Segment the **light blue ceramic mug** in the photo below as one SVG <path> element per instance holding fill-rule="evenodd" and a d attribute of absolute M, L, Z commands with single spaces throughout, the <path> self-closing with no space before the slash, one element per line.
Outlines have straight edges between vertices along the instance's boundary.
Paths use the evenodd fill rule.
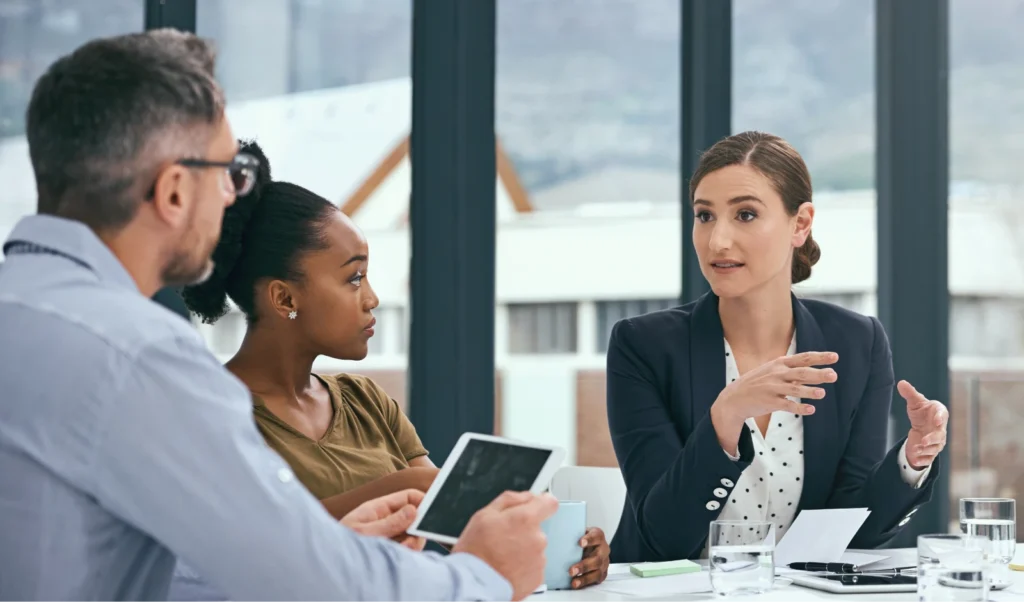
<path fill-rule="evenodd" d="M 547 538 L 545 574 L 545 584 L 549 590 L 561 590 L 570 589 L 571 578 L 569 572 L 571 567 L 582 560 L 583 550 L 579 544 L 586 531 L 586 501 L 560 501 L 558 511 L 551 517 L 542 523 L 541 527 Z"/>

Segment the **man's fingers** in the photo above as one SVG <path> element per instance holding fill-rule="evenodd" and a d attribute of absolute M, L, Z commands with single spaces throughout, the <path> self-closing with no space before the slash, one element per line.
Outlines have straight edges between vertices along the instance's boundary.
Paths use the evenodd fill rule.
<path fill-rule="evenodd" d="M 378 520 L 354 526 L 353 529 L 364 535 L 384 537 L 390 539 L 404 532 L 411 526 L 415 519 L 416 515 L 416 509 L 413 505 L 408 505 L 392 513 L 385 517 Z"/>
<path fill-rule="evenodd" d="M 534 498 L 533 494 L 527 491 L 505 491 L 491 502 L 486 508 L 495 511 L 503 511 L 507 509 L 527 503 Z"/>
<path fill-rule="evenodd" d="M 536 523 L 538 524 L 553 515 L 558 510 L 558 500 L 551 495 L 546 493 L 535 497 L 526 502 L 510 508 L 506 511 L 518 514 L 519 519 L 529 523 Z"/>
<path fill-rule="evenodd" d="M 393 513 L 409 505 L 416 507 L 421 503 L 424 497 L 423 492 L 415 489 L 406 489 L 408 490 L 399 491 L 380 497 L 377 501 L 381 502 L 386 506 L 387 510 Z"/>
<path fill-rule="evenodd" d="M 828 365 L 835 364 L 838 360 L 838 354 L 834 352 L 804 352 L 783 358 L 783 364 L 791 368 Z"/>
<path fill-rule="evenodd" d="M 426 540 L 421 537 L 415 537 L 407 535 L 400 539 L 399 543 L 403 546 L 415 551 L 421 551 L 425 548 Z"/>

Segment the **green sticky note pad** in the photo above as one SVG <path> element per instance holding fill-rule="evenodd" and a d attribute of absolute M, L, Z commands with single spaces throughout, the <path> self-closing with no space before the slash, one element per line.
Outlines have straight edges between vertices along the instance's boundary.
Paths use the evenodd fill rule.
<path fill-rule="evenodd" d="M 702 570 L 700 565 L 690 560 L 676 560 L 678 561 L 656 562 L 641 563 L 629 565 L 631 573 L 640 577 L 654 577 L 695 572 L 699 572 Z"/>

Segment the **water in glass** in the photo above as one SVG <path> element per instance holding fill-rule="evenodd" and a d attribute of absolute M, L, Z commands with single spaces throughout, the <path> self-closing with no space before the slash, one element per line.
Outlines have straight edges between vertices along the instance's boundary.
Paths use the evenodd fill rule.
<path fill-rule="evenodd" d="M 962 534 L 981 536 L 992 542 L 989 551 L 989 561 L 998 564 L 1009 564 L 1014 556 L 1016 539 L 1015 528 L 1015 500 L 1000 498 L 966 498 L 960 500 L 960 525 Z"/>
<path fill-rule="evenodd" d="M 754 521 L 713 521 L 710 526 L 709 549 L 709 564 L 711 584 L 714 592 L 722 596 L 767 592 L 772 588 L 774 581 L 774 534 L 771 523 Z"/>
<path fill-rule="evenodd" d="M 986 558 L 989 542 L 981 537 L 966 535 L 926 535 L 918 537 L 918 598 L 920 602 L 983 602 L 987 600 L 990 587 L 988 579 L 989 564 Z"/>

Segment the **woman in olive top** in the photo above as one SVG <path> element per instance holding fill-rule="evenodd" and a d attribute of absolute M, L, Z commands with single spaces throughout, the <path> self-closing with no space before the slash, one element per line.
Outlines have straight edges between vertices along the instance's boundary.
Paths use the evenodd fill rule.
<path fill-rule="evenodd" d="M 255 189 L 225 211 L 222 235 L 213 256 L 215 268 L 208 280 L 183 290 L 188 309 L 210 324 L 226 313 L 229 297 L 246 316 L 248 328 L 240 349 L 226 365 L 252 391 L 256 423 L 268 444 L 290 464 L 299 480 L 338 518 L 368 499 L 411 487 L 427 491 L 437 472 L 414 428 L 393 399 L 369 378 L 345 374 L 326 376 L 311 374 L 313 362 L 320 355 L 356 361 L 365 358 L 375 322 L 372 312 L 379 302 L 367 278 L 369 252 L 365 237 L 339 208 L 320 196 L 292 183 L 271 181 L 269 161 L 256 143 L 244 143 L 242 150 L 259 158 L 262 165 Z M 609 549 L 602 531 L 592 527 L 583 538 L 584 559 L 572 568 L 574 588 L 601 582 L 607 573 Z"/>

